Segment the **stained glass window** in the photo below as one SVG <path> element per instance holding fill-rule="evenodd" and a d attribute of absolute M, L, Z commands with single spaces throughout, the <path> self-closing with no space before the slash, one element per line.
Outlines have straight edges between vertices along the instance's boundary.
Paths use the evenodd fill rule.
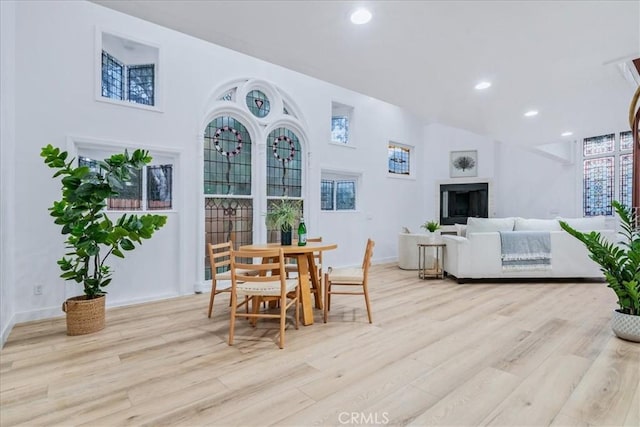
<path fill-rule="evenodd" d="M 336 210 L 355 210 L 356 192 L 356 186 L 354 181 L 336 181 Z"/>
<path fill-rule="evenodd" d="M 236 89 L 232 89 L 219 98 L 219 100 L 226 101 L 234 101 Z"/>
<path fill-rule="evenodd" d="M 129 101 L 146 105 L 154 105 L 154 77 L 154 67 L 153 63 L 148 65 L 131 65 L 127 67 L 128 75 L 128 97 Z"/>
<path fill-rule="evenodd" d="M 349 116 L 333 116 L 331 120 L 331 140 L 335 142 L 344 143 L 349 143 Z"/>
<path fill-rule="evenodd" d="M 614 156 L 584 160 L 583 200 L 584 216 L 609 215 L 613 214 L 611 203 L 614 197 Z"/>
<path fill-rule="evenodd" d="M 108 98 L 120 100 L 124 100 L 124 65 L 115 58 L 104 51 L 102 51 L 102 96 Z"/>
<path fill-rule="evenodd" d="M 619 160 L 620 164 L 620 180 L 619 199 L 622 204 L 630 208 L 632 203 L 632 195 L 633 173 L 633 155 L 629 153 L 620 156 Z"/>
<path fill-rule="evenodd" d="M 250 199 L 226 198 L 219 198 L 205 197 L 205 244 L 211 243 L 214 244 L 233 241 L 236 249 L 240 246 L 253 243 L 253 201 Z M 211 272 L 208 257 L 208 252 L 205 246 L 205 279 L 211 280 Z"/>
<path fill-rule="evenodd" d="M 389 144 L 388 149 L 388 172 L 393 174 L 410 175 L 410 149 L 403 147 L 391 144 Z"/>
<path fill-rule="evenodd" d="M 613 153 L 615 149 L 615 134 L 610 134 L 594 137 L 584 139 L 583 144 L 583 154 L 585 157 L 588 156 L 600 155 L 609 153 Z"/>
<path fill-rule="evenodd" d="M 204 194 L 231 195 L 251 195 L 251 138 L 244 125 L 234 118 L 225 116 L 217 118 L 210 122 L 205 129 L 204 144 Z"/>
<path fill-rule="evenodd" d="M 321 182 L 321 210 L 334 210 L 334 194 L 335 182 L 332 180 L 327 180 L 323 179 Z"/>
<path fill-rule="evenodd" d="M 253 115 L 257 117 L 262 118 L 268 115 L 270 111 L 270 102 L 268 98 L 262 91 L 256 90 L 251 90 L 246 96 L 246 104 L 249 109 Z"/>
<path fill-rule="evenodd" d="M 172 165 L 153 165 L 151 166 L 147 166 L 147 208 L 150 210 L 165 209 L 172 209 Z"/>
<path fill-rule="evenodd" d="M 267 138 L 267 196 L 284 197 L 301 197 L 302 191 L 302 169 L 303 159 L 298 138 L 291 130 L 284 128 L 279 128 L 272 131 Z"/>
<path fill-rule="evenodd" d="M 631 150 L 633 147 L 633 136 L 631 131 L 626 131 L 628 132 L 621 132 L 620 135 L 620 150 Z"/>

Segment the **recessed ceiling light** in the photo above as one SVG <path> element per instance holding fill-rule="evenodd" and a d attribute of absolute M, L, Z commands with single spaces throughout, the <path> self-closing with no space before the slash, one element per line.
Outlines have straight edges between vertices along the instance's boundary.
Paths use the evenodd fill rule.
<path fill-rule="evenodd" d="M 524 113 L 525 118 L 526 117 L 532 117 L 538 115 L 539 112 L 536 110 L 531 110 Z"/>
<path fill-rule="evenodd" d="M 356 10 L 356 11 L 352 13 L 350 18 L 352 23 L 359 25 L 365 24 L 369 22 L 371 20 L 372 16 L 371 12 L 365 8 L 361 8 Z"/>
<path fill-rule="evenodd" d="M 564 137 L 573 135 L 573 132 L 569 131 L 565 131 L 567 132 L 564 132 L 560 135 Z"/>
<path fill-rule="evenodd" d="M 488 88 L 492 86 L 492 83 L 487 81 L 481 81 L 483 82 L 479 82 L 475 87 L 476 90 L 483 90 Z"/>

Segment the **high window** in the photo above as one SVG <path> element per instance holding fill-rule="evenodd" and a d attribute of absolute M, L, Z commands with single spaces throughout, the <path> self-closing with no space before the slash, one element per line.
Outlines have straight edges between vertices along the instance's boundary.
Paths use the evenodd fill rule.
<path fill-rule="evenodd" d="M 411 148 L 403 145 L 392 142 L 388 143 L 388 173 L 392 175 L 402 175 L 409 176 L 411 173 Z"/>
<path fill-rule="evenodd" d="M 101 58 L 97 97 L 98 100 L 112 102 L 158 110 L 158 88 L 159 48 L 106 32 L 97 31 L 98 40 L 96 45 L 100 47 L 99 53 Z"/>
<path fill-rule="evenodd" d="M 331 130 L 331 141 L 335 143 L 347 145 L 352 143 L 350 132 L 350 127 L 352 116 L 353 107 L 333 102 L 332 105 Z"/>
<path fill-rule="evenodd" d="M 613 215 L 612 200 L 618 200 L 623 204 L 630 207 L 631 203 L 632 171 L 632 132 L 622 132 L 618 134 L 613 133 L 584 139 L 582 144 L 583 166 L 583 216 Z"/>

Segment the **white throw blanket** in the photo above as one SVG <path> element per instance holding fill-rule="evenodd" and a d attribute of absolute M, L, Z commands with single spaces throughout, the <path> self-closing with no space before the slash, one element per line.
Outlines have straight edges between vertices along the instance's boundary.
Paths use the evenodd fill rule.
<path fill-rule="evenodd" d="M 550 233 L 545 231 L 500 231 L 501 243 L 501 252 L 502 266 L 503 270 L 508 270 L 512 271 L 517 270 L 547 270 L 551 269 L 551 254 Z"/>

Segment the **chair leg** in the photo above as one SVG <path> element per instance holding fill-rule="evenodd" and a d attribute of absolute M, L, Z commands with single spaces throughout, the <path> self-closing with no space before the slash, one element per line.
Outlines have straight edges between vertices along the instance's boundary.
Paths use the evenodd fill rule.
<path fill-rule="evenodd" d="M 208 312 L 208 318 L 211 318 L 212 316 L 213 306 L 216 293 L 216 282 L 214 281 L 212 281 L 212 287 L 211 292 L 209 305 Z"/>
<path fill-rule="evenodd" d="M 295 330 L 299 329 L 299 312 L 300 294 L 300 290 L 299 286 L 297 287 L 296 288 L 296 293 L 295 312 Z"/>
<path fill-rule="evenodd" d="M 233 345 L 234 336 L 235 324 L 236 313 L 237 305 L 237 298 L 234 292 L 231 296 L 232 307 L 230 311 L 230 319 L 229 342 L 229 346 Z"/>
<path fill-rule="evenodd" d="M 371 325 L 372 321 L 372 317 L 371 313 L 369 296 L 368 291 L 368 287 L 366 283 L 363 283 L 363 288 L 366 306 L 368 317 L 369 322 Z"/>
<path fill-rule="evenodd" d="M 285 294 L 284 298 L 280 297 L 280 333 L 279 348 L 282 349 L 284 348 L 285 335 L 286 317 L 286 296 Z"/>
<path fill-rule="evenodd" d="M 331 283 L 329 280 L 328 275 L 325 275 L 324 286 L 324 296 L 323 319 L 324 323 L 327 323 L 328 314 L 329 306 L 330 291 Z"/>

